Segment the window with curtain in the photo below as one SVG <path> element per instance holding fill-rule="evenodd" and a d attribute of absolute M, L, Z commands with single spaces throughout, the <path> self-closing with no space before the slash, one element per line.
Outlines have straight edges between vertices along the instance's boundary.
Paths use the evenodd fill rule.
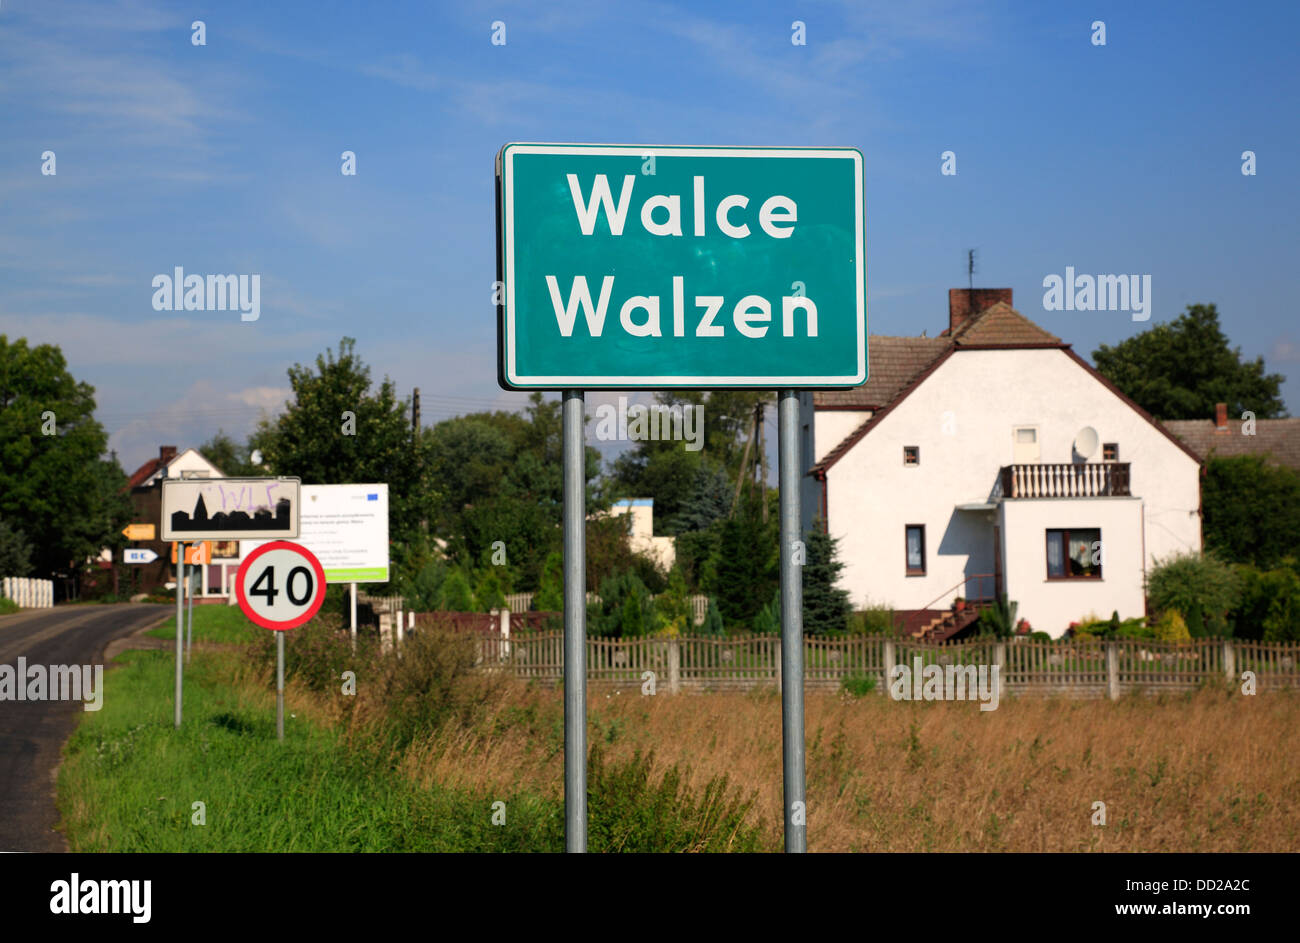
<path fill-rule="evenodd" d="M 1096 528 L 1075 528 L 1071 529 L 1050 529 L 1046 531 L 1047 575 L 1049 579 L 1096 579 L 1102 577 L 1101 530 Z"/>
<path fill-rule="evenodd" d="M 906 525 L 906 571 L 908 575 L 925 574 L 924 525 Z"/>

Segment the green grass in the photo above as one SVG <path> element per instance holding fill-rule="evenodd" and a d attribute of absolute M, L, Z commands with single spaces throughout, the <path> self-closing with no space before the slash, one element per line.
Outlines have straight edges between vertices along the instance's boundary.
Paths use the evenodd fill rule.
<path fill-rule="evenodd" d="M 269 632 L 250 622 L 238 607 L 223 605 L 203 605 L 194 607 L 193 636 L 195 642 L 244 643 L 255 641 L 260 633 Z M 146 633 L 151 638 L 176 639 L 174 603 L 171 617 L 165 622 Z"/>
<path fill-rule="evenodd" d="M 21 608 L 12 600 L 6 597 L 0 597 L 0 615 L 12 614 L 21 611 Z"/>
<path fill-rule="evenodd" d="M 173 729 L 173 663 L 168 653 L 128 651 L 105 679 L 104 709 L 88 713 L 68 743 L 59 777 L 59 805 L 71 850 L 84 852 L 305 851 L 559 851 L 562 845 L 562 805 L 555 799 L 533 795 L 475 795 L 441 788 L 419 789 L 372 754 L 343 748 L 333 731 L 287 716 L 285 742 L 275 740 L 273 699 L 243 695 L 219 682 L 213 659 L 234 656 L 217 654 L 193 662 L 186 676 L 183 729 Z M 506 825 L 492 825 L 492 802 L 506 802 Z M 194 802 L 205 802 L 206 825 L 193 824 Z"/>

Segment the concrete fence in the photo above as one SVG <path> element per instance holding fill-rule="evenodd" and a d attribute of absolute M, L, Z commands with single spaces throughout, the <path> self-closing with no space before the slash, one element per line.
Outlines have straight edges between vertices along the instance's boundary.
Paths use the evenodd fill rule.
<path fill-rule="evenodd" d="M 836 688 L 846 679 L 873 678 L 876 692 L 887 693 L 894 666 L 939 665 L 946 666 L 997 666 L 1002 693 L 1117 698 L 1124 694 L 1189 690 L 1207 683 L 1243 684 L 1243 673 L 1251 671 L 1257 691 L 1300 687 L 1300 642 L 1274 643 L 1237 640 L 1199 639 L 1177 644 L 1137 640 L 1101 641 L 967 640 L 943 643 L 924 643 L 902 638 L 862 637 L 843 639 L 804 639 L 805 687 Z M 652 671 L 657 689 L 668 692 L 782 686 L 779 638 L 758 636 L 740 639 L 689 638 L 587 639 L 587 671 L 590 682 L 639 686 Z M 482 664 L 509 668 L 519 677 L 557 683 L 562 679 L 563 637 L 561 632 L 512 632 L 508 635 L 483 633 L 478 641 Z"/>
<path fill-rule="evenodd" d="M 0 597 L 8 598 L 22 608 L 48 608 L 53 606 L 53 581 L 29 578 L 5 577 L 0 580 Z"/>

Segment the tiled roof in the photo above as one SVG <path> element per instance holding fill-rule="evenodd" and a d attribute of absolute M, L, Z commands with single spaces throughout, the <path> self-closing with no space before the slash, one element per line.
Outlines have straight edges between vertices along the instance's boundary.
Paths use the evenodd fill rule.
<path fill-rule="evenodd" d="M 1242 421 L 1234 419 L 1230 420 L 1225 431 L 1217 431 L 1213 420 L 1178 420 L 1166 421 L 1162 424 L 1204 459 L 1212 453 L 1222 457 L 1256 454 L 1266 455 L 1279 464 L 1300 471 L 1300 418 L 1256 420 L 1255 435 L 1242 435 Z"/>
<path fill-rule="evenodd" d="M 978 316 L 962 324 L 957 330 L 953 338 L 957 346 L 1014 346 L 1046 344 L 1058 345 L 1062 343 L 1060 338 L 1047 332 L 1003 302 L 999 302 L 982 311 Z"/>
<path fill-rule="evenodd" d="M 933 361 L 952 346 L 947 338 L 871 336 L 868 342 L 869 379 L 861 386 L 853 389 L 818 392 L 813 395 L 816 408 L 879 409 L 893 401 L 902 390 Z"/>
<path fill-rule="evenodd" d="M 156 457 L 149 460 L 141 466 L 130 478 L 127 485 L 128 490 L 138 487 L 151 477 L 158 469 L 160 462 L 160 458 Z"/>
<path fill-rule="evenodd" d="M 869 337 L 868 361 L 870 378 L 861 386 L 853 389 L 818 392 L 813 395 L 815 408 L 878 410 L 893 402 L 908 385 L 940 356 L 952 347 L 995 346 L 1062 345 L 1061 339 L 1044 330 L 1003 302 L 997 302 L 961 325 L 953 337 L 942 335 L 935 338 L 878 336 Z"/>

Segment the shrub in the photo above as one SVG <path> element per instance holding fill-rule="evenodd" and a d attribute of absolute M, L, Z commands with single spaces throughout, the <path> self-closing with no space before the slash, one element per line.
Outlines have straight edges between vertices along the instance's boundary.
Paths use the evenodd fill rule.
<path fill-rule="evenodd" d="M 1233 628 L 1226 618 L 1237 602 L 1239 593 L 1237 576 L 1229 566 L 1208 553 L 1176 555 L 1156 563 L 1148 578 L 1148 595 L 1152 606 L 1159 614 L 1168 609 L 1175 609 L 1183 615 L 1191 637 L 1230 636 Z"/>
<path fill-rule="evenodd" d="M 747 826 L 744 821 L 756 798 L 744 798 L 738 789 L 733 791 L 726 775 L 714 777 L 705 786 L 698 802 L 677 765 L 666 770 L 656 783 L 651 774 L 654 755 L 637 753 L 624 763 L 606 763 L 598 740 L 591 748 L 588 761 L 589 848 L 593 852 L 749 852 L 763 850 L 762 825 Z"/>
<path fill-rule="evenodd" d="M 1236 568 L 1240 590 L 1238 600 L 1229 616 L 1235 637 L 1248 639 L 1276 641 L 1300 639 L 1300 579 L 1292 559 L 1284 560 L 1284 565 L 1273 570 L 1262 571 L 1253 566 L 1243 565 Z"/>
<path fill-rule="evenodd" d="M 1186 622 L 1181 613 L 1175 609 L 1168 609 L 1162 614 L 1153 627 L 1154 638 L 1160 641 L 1171 642 L 1188 641 L 1191 637 Z"/>
<path fill-rule="evenodd" d="M 1051 641 L 1051 637 L 1049 633 L 1041 631 L 1032 631 L 1029 638 L 1034 641 Z"/>
<path fill-rule="evenodd" d="M 1012 635 L 1016 622 L 1016 611 L 1019 603 L 1012 601 L 1008 602 L 1007 598 L 1004 594 L 992 606 L 982 609 L 976 623 L 978 635 L 992 635 L 998 638 L 1008 638 Z"/>
<path fill-rule="evenodd" d="M 864 608 L 852 613 L 850 619 L 850 635 L 892 635 L 894 631 L 894 612 L 891 607 L 881 604 L 873 604 L 868 601 Z"/>
<path fill-rule="evenodd" d="M 850 676 L 842 679 L 841 688 L 844 692 L 854 697 L 864 697 L 871 693 L 876 688 L 876 678 L 869 676 Z"/>
<path fill-rule="evenodd" d="M 781 631 L 781 620 L 780 597 L 779 591 L 756 615 L 753 622 L 754 633 L 768 635 L 779 635 Z"/>
<path fill-rule="evenodd" d="M 5 597 L 0 597 L 0 614 L 12 614 L 20 611 L 20 607 L 10 599 Z"/>
<path fill-rule="evenodd" d="M 721 615 L 714 598 L 710 597 L 705 617 L 701 630 L 704 635 L 715 637 L 723 635 L 725 630 Z"/>

